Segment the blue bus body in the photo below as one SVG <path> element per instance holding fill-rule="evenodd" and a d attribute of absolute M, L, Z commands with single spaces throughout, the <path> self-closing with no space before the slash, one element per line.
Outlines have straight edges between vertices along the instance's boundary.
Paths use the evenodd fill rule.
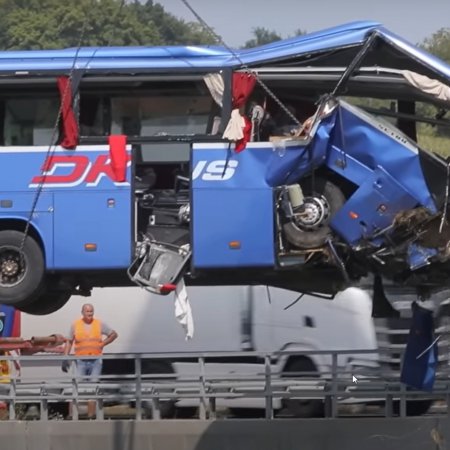
<path fill-rule="evenodd" d="M 119 268 L 128 267 L 131 261 L 131 204 L 130 182 L 116 183 L 109 177 L 108 149 L 100 146 L 79 146 L 75 152 L 61 148 L 56 149 L 50 159 L 51 163 L 46 170 L 45 190 L 39 197 L 31 222 L 43 242 L 46 258 L 46 268 L 50 270 L 71 269 L 80 270 Z M 11 201 L 11 205 L 1 208 L 0 219 L 27 221 L 35 198 L 35 192 L 41 177 L 41 168 L 46 160 L 47 147 L 15 148 L 1 148 L 1 156 L 3 163 L 0 169 L 1 178 L 8 181 L 9 193 L 2 191 L 3 202 Z M 92 252 L 80 251 L 86 242 L 97 242 L 98 251 Z M 111 238 L 119 234 L 121 238 L 111 245 Z M 129 165 L 127 179 L 130 179 L 130 163 Z M 105 233 L 106 226 L 110 232 Z"/>
<path fill-rule="evenodd" d="M 8 131 L 6 118 L 0 151 L 0 264 L 1 270 L 0 301 L 39 315 L 58 309 L 73 294 L 88 294 L 91 287 L 122 285 L 134 282 L 156 293 L 171 292 L 181 277 L 194 284 L 270 284 L 308 292 L 332 294 L 371 273 L 420 289 L 440 289 L 448 285 L 448 248 L 447 209 L 447 166 L 445 160 L 421 148 L 415 140 L 414 112 L 405 114 L 400 108 L 424 101 L 442 109 L 446 101 L 407 81 L 407 72 L 428 78 L 449 88 L 450 66 L 373 22 L 357 22 L 251 49 L 234 51 L 219 47 L 161 47 L 97 48 L 0 52 L 0 102 L 13 123 L 24 95 L 34 100 L 49 92 L 48 106 L 58 99 L 55 82 L 70 75 L 72 113 L 78 130 L 72 148 L 63 147 L 60 141 L 43 145 L 41 135 L 48 136 L 50 127 L 37 124 L 26 132 L 27 118 Z M 285 99 L 314 106 L 310 130 L 301 136 L 293 133 L 246 141 L 243 151 L 235 151 L 236 142 L 221 136 L 233 110 L 233 75 L 249 71 Z M 404 129 L 377 115 L 341 96 L 397 100 L 397 121 L 410 120 Z M 113 170 L 115 152 L 107 137 L 125 135 L 127 145 L 119 150 L 124 176 L 121 180 Z M 220 75 L 224 89 L 219 100 L 203 84 L 206 74 Z M 68 130 L 65 116 L 57 126 L 60 137 Z M 179 99 L 167 102 L 171 92 L 181 92 Z M 220 120 L 219 132 L 210 131 L 215 119 Z M 152 107 L 161 104 L 159 119 Z M 24 85 L 30 94 L 21 93 Z"/>

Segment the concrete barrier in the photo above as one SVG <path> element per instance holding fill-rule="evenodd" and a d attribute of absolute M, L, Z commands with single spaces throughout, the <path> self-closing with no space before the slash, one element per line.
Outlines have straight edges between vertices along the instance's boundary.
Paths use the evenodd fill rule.
<path fill-rule="evenodd" d="M 0 449 L 5 450 L 197 450 L 398 450 L 445 450 L 450 442 L 450 419 L 446 417 L 427 417 L 429 418 L 386 419 L 382 418 L 314 419 L 303 420 L 285 419 L 268 421 L 262 420 L 233 420 L 199 421 L 195 420 L 137 421 L 114 420 L 97 422 L 93 421 L 66 422 L 62 421 L 34 422 L 0 422 Z"/>

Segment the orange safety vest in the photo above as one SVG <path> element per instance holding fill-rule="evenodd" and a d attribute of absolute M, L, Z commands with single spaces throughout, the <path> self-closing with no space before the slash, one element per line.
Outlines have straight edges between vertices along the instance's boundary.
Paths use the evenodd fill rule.
<path fill-rule="evenodd" d="M 74 351 L 75 355 L 83 356 L 94 355 L 101 355 L 102 351 L 101 342 L 102 344 L 101 322 L 95 318 L 88 328 L 82 319 L 80 319 L 74 322 L 74 340 L 75 346 Z"/>
<path fill-rule="evenodd" d="M 0 383 L 8 383 L 10 382 L 11 370 L 11 366 L 10 361 L 2 360 L 0 360 Z"/>
<path fill-rule="evenodd" d="M 20 374 L 20 366 L 19 362 L 15 361 L 9 361 L 0 359 L 0 383 L 10 383 L 12 374 L 15 368 L 17 374 Z M 9 351 L 0 352 L 0 355 L 10 356 L 13 354 Z"/>

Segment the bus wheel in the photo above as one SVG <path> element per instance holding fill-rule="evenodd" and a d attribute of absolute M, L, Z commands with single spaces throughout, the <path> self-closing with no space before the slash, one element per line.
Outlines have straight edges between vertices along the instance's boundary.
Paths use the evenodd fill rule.
<path fill-rule="evenodd" d="M 283 401 L 283 405 L 289 414 L 295 417 L 299 418 L 324 417 L 324 402 L 321 400 L 312 399 L 286 398 Z M 317 370 L 313 362 L 307 358 L 298 358 L 300 359 L 295 359 L 289 362 L 284 370 L 284 377 L 298 378 L 302 377 L 302 373 L 306 373 L 303 376 L 308 378 L 316 376 Z M 296 372 L 296 375 L 289 375 L 289 372 Z"/>
<path fill-rule="evenodd" d="M 38 244 L 32 236 L 27 236 L 22 251 L 21 247 L 25 234 L 15 230 L 4 230 L 0 232 L 0 303 L 11 306 L 16 306 L 22 303 L 27 303 L 33 299 L 39 292 L 42 286 L 43 282 L 45 267 L 43 252 Z"/>
<path fill-rule="evenodd" d="M 304 201 L 303 205 L 299 207 L 302 211 L 293 211 L 299 213 L 296 219 L 290 221 L 283 226 L 283 230 L 287 240 L 296 247 L 301 248 L 308 249 L 320 247 L 325 244 L 331 233 L 331 229 L 329 224 L 334 215 L 345 204 L 345 197 L 340 188 L 329 181 L 317 177 L 314 182 L 314 187 L 311 186 L 311 180 L 302 183 L 302 188 L 304 197 Z"/>
<path fill-rule="evenodd" d="M 57 311 L 63 307 L 67 303 L 71 296 L 71 291 L 49 291 L 45 290 L 44 292 L 31 302 L 27 302 L 23 305 L 19 304 L 16 308 L 23 312 L 32 315 L 47 315 Z"/>

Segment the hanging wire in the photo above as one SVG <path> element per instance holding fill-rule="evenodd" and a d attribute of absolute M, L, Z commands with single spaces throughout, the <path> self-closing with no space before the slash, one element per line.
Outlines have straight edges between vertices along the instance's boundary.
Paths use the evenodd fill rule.
<path fill-rule="evenodd" d="M 56 149 L 55 139 L 59 128 L 59 123 L 61 119 L 63 106 L 67 97 L 75 68 L 78 55 L 80 51 L 83 38 L 87 27 L 88 15 L 86 15 L 81 32 L 71 68 L 69 72 L 69 81 L 64 90 L 53 129 L 49 146 L 46 153 L 45 161 L 48 161 L 54 153 Z M 35 194 L 29 216 L 25 228 L 20 248 L 20 254 L 22 260 L 24 246 L 28 235 L 31 222 L 37 206 L 37 204 L 44 186 L 46 178 L 46 171 L 45 162 L 41 168 L 41 176 Z"/>
<path fill-rule="evenodd" d="M 55 140 L 62 114 L 62 110 L 69 91 L 73 77 L 79 53 L 81 49 L 89 20 L 89 15 L 86 14 L 81 30 L 72 65 L 69 72 L 69 81 L 64 90 L 53 129 L 49 147 L 48 147 L 44 161 L 48 161 L 54 153 L 56 149 Z M 29 233 L 30 225 L 46 180 L 47 175 L 45 166 L 45 162 L 41 169 L 40 180 L 37 187 L 30 212 L 26 224 L 24 231 L 24 235 L 19 249 L 21 264 L 23 263 L 23 252 L 27 237 Z M 112 21 L 115 22 L 121 11 L 126 1 L 127 0 L 122 0 L 120 5 Z M 86 68 L 97 52 L 98 48 L 97 47 L 86 63 Z M 111 43 L 112 35 L 108 40 L 107 47 Z M 73 92 L 71 102 L 73 102 L 74 93 Z M 95 0 L 92 0 L 92 5 L 94 4 Z"/>
<path fill-rule="evenodd" d="M 264 90 L 274 101 L 294 122 L 294 123 L 300 127 L 304 127 L 302 124 L 282 102 L 269 88 L 260 78 L 256 72 L 251 70 L 249 66 L 242 61 L 234 50 L 225 43 L 221 36 L 216 33 L 207 23 L 194 9 L 187 0 L 180 0 L 192 13 L 198 21 L 216 40 L 220 44 L 228 50 L 233 56 L 241 65 L 244 70 L 253 75 L 258 83 Z"/>
<path fill-rule="evenodd" d="M 306 293 L 301 293 L 295 300 L 284 308 L 284 310 L 287 310 L 293 306 L 301 300 L 305 294 Z"/>
<path fill-rule="evenodd" d="M 443 227 L 446 219 L 448 204 L 449 194 L 450 174 L 450 161 L 448 161 L 447 164 L 446 181 L 445 198 L 442 216 L 439 229 L 439 233 L 442 233 Z"/>
<path fill-rule="evenodd" d="M 418 355 L 417 354 L 416 360 L 419 359 L 427 353 L 438 341 L 441 337 L 441 335 L 440 335 L 436 338 L 435 338 L 433 342 Z"/>
<path fill-rule="evenodd" d="M 268 285 L 266 285 L 266 288 L 267 298 L 270 305 L 272 303 L 270 289 Z"/>

